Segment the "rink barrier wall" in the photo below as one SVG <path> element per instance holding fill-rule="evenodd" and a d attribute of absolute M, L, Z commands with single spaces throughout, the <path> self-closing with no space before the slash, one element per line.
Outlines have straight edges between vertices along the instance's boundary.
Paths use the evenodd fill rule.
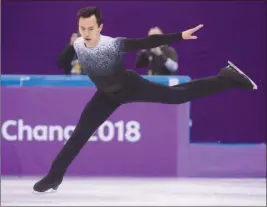
<path fill-rule="evenodd" d="M 190 103 L 178 105 L 169 105 L 146 103 L 134 103 L 121 106 L 108 119 L 94 134 L 70 167 L 67 174 L 71 176 L 118 176 L 167 177 L 265 177 L 266 171 L 266 144 L 259 144 L 242 146 L 238 145 L 214 145 L 190 143 L 190 126 L 192 122 L 190 118 Z M 69 137 L 79 118 L 82 109 L 94 94 L 96 89 L 93 83 L 85 76 L 39 75 L 1 75 L 1 97 L 2 101 L 1 128 L 2 165 L 1 170 L 2 175 L 13 176 L 25 176 L 42 175 L 47 172 L 52 161 Z M 170 86 L 191 81 L 189 76 L 142 76 L 148 80 Z"/>

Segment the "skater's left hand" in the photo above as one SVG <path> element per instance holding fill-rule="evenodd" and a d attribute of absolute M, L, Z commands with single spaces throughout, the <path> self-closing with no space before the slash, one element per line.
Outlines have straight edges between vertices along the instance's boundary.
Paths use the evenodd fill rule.
<path fill-rule="evenodd" d="M 200 29 L 205 25 L 201 24 L 193 28 L 182 32 L 182 38 L 185 40 L 193 39 L 197 39 L 197 36 L 193 36 L 191 35 Z"/>

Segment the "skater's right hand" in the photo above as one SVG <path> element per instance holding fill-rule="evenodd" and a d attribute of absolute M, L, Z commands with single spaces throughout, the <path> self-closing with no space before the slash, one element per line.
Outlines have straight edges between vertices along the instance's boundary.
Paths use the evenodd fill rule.
<path fill-rule="evenodd" d="M 197 36 L 193 36 L 191 35 L 200 29 L 205 25 L 201 24 L 191 29 L 187 30 L 183 32 L 182 33 L 182 38 L 185 40 L 193 39 L 197 39 Z"/>

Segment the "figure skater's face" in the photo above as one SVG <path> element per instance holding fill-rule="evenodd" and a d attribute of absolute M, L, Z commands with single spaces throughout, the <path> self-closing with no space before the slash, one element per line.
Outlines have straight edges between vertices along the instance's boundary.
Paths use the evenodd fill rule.
<path fill-rule="evenodd" d="M 94 15 L 87 18 L 82 18 L 82 16 L 79 20 L 79 32 L 84 40 L 87 47 L 92 47 L 96 46 L 100 38 L 100 33 L 103 27 L 102 23 L 101 25 L 99 25 L 97 24 L 97 20 L 95 16 Z"/>

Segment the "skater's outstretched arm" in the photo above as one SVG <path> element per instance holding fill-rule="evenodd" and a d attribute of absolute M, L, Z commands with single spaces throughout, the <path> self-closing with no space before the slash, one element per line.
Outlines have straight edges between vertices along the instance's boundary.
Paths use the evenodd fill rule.
<path fill-rule="evenodd" d="M 192 34 L 204 26 L 202 25 L 198 25 L 197 27 L 187 30 L 181 33 L 164 34 L 158 35 L 151 35 L 147 37 L 143 38 L 133 39 L 125 39 L 124 44 L 124 51 L 127 52 L 144 49 L 148 49 L 161 46 L 163 45 L 172 43 L 176 41 L 180 40 L 197 39 L 197 36 L 192 36 Z"/>
<path fill-rule="evenodd" d="M 174 34 L 155 35 L 151 35 L 147 37 L 143 38 L 133 39 L 126 39 L 124 43 L 124 48 L 125 52 L 127 52 L 144 49 L 148 49 L 171 43 L 178 40 L 182 40 L 182 33 L 172 33 Z"/>

